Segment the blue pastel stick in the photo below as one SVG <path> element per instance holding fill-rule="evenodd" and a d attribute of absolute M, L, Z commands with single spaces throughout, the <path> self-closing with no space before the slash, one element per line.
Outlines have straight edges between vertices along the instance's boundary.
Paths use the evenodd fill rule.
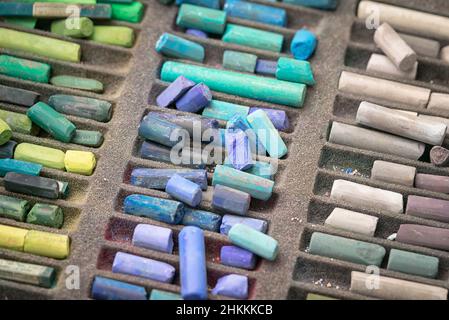
<path fill-rule="evenodd" d="M 249 251 L 238 247 L 230 245 L 232 246 L 223 246 L 220 251 L 220 260 L 221 264 L 234 267 L 252 270 L 254 269 L 257 261 L 256 255 Z"/>
<path fill-rule="evenodd" d="M 174 80 L 168 87 L 157 96 L 156 100 L 156 104 L 160 107 L 165 108 L 176 102 L 184 93 L 195 85 L 195 83 L 181 75 Z"/>
<path fill-rule="evenodd" d="M 141 286 L 134 285 L 124 282 L 107 278 L 96 276 L 93 282 L 92 287 L 91 294 L 93 299 L 100 300 L 147 300 L 147 294 L 145 288 Z"/>
<path fill-rule="evenodd" d="M 182 219 L 184 212 L 184 205 L 180 202 L 171 200 L 136 194 L 133 194 L 126 197 L 124 201 L 124 212 L 131 215 L 147 217 L 152 219 L 170 224 L 178 224 Z"/>
<path fill-rule="evenodd" d="M 171 229 L 147 224 L 138 224 L 134 230 L 132 241 L 132 244 L 135 246 L 154 250 L 172 254 L 174 245 L 173 240 L 173 232 Z"/>
<path fill-rule="evenodd" d="M 220 9 L 220 0 L 176 0 L 176 5 L 181 6 L 179 5 L 185 4 L 189 4 L 216 9 Z"/>
<path fill-rule="evenodd" d="M 306 60 L 310 58 L 314 52 L 316 48 L 317 44 L 317 38 L 315 34 L 308 30 L 304 28 L 297 31 L 294 36 L 291 42 L 290 50 L 295 59 L 302 60 Z"/>
<path fill-rule="evenodd" d="M 243 19 L 249 20 L 261 23 L 273 25 L 281 27 L 285 27 L 287 24 L 287 14 L 285 9 L 259 4 L 249 2 L 241 0 L 226 0 L 224 7 L 224 11 L 226 11 L 228 16 Z"/>
<path fill-rule="evenodd" d="M 222 295 L 238 299 L 248 299 L 248 279 L 246 276 L 234 274 L 230 274 L 222 277 L 218 279 L 216 284 L 212 291 L 212 295 Z"/>
<path fill-rule="evenodd" d="M 177 200 L 181 201 L 187 204 L 192 207 L 195 207 L 199 205 L 202 199 L 202 192 L 200 186 L 192 181 L 188 180 L 177 174 L 174 174 L 168 181 L 165 190 L 168 194 Z"/>
<path fill-rule="evenodd" d="M 207 300 L 207 277 L 204 234 L 200 228 L 192 226 L 187 226 L 182 229 L 178 236 L 179 250 L 179 261 L 181 285 L 181 294 L 184 300 Z"/>
<path fill-rule="evenodd" d="M 284 3 L 287 3 L 296 5 L 300 5 L 314 8 L 328 10 L 335 10 L 338 4 L 338 0 L 283 0 Z"/>
<path fill-rule="evenodd" d="M 200 186 L 202 190 L 207 190 L 207 171 L 203 169 L 163 169 L 141 168 L 136 168 L 131 171 L 130 183 L 133 185 L 146 188 L 164 190 L 168 181 L 173 175 L 177 174 L 195 183 Z"/>
<path fill-rule="evenodd" d="M 199 62 L 203 62 L 205 54 L 204 47 L 198 43 L 167 33 L 163 33 L 160 37 L 156 43 L 155 49 L 157 52 L 170 57 L 191 60 Z"/>
<path fill-rule="evenodd" d="M 162 262 L 151 259 L 145 258 L 130 254 L 122 252 L 117 252 L 114 259 L 112 267 L 112 273 L 119 273 L 131 275 L 165 283 L 172 283 L 175 273 L 175 269 L 172 265 Z"/>
<path fill-rule="evenodd" d="M 141 146 L 140 153 L 140 157 L 144 159 L 148 159 L 163 162 L 172 163 L 171 154 L 171 148 L 166 147 L 159 144 L 147 141 L 144 141 Z M 195 168 L 202 169 L 206 167 L 206 163 L 195 163 L 193 158 L 191 156 L 189 163 L 183 161 L 181 165 Z"/>
<path fill-rule="evenodd" d="M 241 130 L 227 130 L 225 136 L 226 147 L 227 153 L 227 158 L 232 167 L 238 170 L 246 170 L 252 167 L 254 162 L 252 158 L 251 147 L 249 139 L 245 132 Z"/>
<path fill-rule="evenodd" d="M 202 229 L 214 232 L 218 232 L 221 224 L 222 217 L 219 215 L 208 211 L 192 209 L 190 208 L 184 208 L 184 216 L 181 224 L 188 226 L 195 226 Z"/>
<path fill-rule="evenodd" d="M 214 188 L 212 203 L 213 208 L 220 211 L 228 213 L 232 213 L 245 216 L 248 212 L 251 200 L 251 197 L 248 193 L 228 187 L 221 185 L 217 184 Z"/>
<path fill-rule="evenodd" d="M 238 129 L 244 131 L 247 135 L 251 145 L 251 151 L 253 154 L 264 155 L 266 154 L 266 149 L 258 138 L 256 133 L 251 127 L 247 120 L 247 118 L 241 115 L 236 114 L 227 122 L 226 129 Z"/>
<path fill-rule="evenodd" d="M 277 66 L 277 61 L 267 60 L 262 59 L 258 59 L 256 63 L 255 73 L 258 74 L 270 75 L 274 76 L 276 74 Z"/>
<path fill-rule="evenodd" d="M 153 289 L 150 294 L 150 296 L 149 300 L 182 300 L 182 297 L 178 294 L 166 291 L 155 289 Z"/>
<path fill-rule="evenodd" d="M 189 28 L 190 29 L 186 29 L 185 33 L 189 35 L 190 35 L 201 38 L 208 38 L 208 37 L 207 33 L 201 30 Z"/>
<path fill-rule="evenodd" d="M 42 169 L 42 165 L 24 161 L 12 159 L 0 159 L 0 176 L 5 176 L 7 172 L 12 172 L 29 175 L 35 176 L 39 176 Z"/>
<path fill-rule="evenodd" d="M 192 88 L 181 97 L 176 103 L 176 108 L 181 111 L 190 112 L 194 113 L 200 111 L 208 105 L 212 99 L 212 95 L 209 88 L 203 83 L 199 83 Z"/>
<path fill-rule="evenodd" d="M 139 136 L 145 139 L 170 147 L 177 145 L 181 141 L 186 141 L 187 137 L 186 132 L 183 128 L 158 116 L 157 114 L 153 113 L 148 113 L 142 120 L 139 126 L 138 132 Z"/>
<path fill-rule="evenodd" d="M 222 223 L 220 227 L 220 233 L 227 235 L 230 229 L 236 224 L 243 224 L 256 230 L 261 232 L 266 233 L 267 229 L 267 222 L 263 220 L 259 219 L 238 216 L 232 215 L 224 215 L 222 219 Z"/>

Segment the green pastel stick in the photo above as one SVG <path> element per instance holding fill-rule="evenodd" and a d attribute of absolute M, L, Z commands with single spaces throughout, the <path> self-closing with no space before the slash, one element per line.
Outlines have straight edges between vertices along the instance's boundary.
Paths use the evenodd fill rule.
<path fill-rule="evenodd" d="M 51 71 L 51 66 L 47 64 L 25 59 L 18 58 L 6 55 L 0 55 L 0 73 L 5 75 L 26 80 L 38 82 L 43 83 L 48 83 Z M 2 32 L 0 27 L 0 39 L 1 37 L 1 32 Z"/>
<path fill-rule="evenodd" d="M 112 115 L 112 106 L 110 102 L 96 99 L 92 98 L 68 95 L 52 95 L 48 101 L 49 105 L 56 109 L 59 112 L 64 114 L 77 116 L 103 122 L 106 122 L 110 120 Z"/>
<path fill-rule="evenodd" d="M 55 76 L 50 79 L 50 83 L 56 86 L 82 90 L 96 92 L 101 94 L 104 90 L 104 86 L 100 81 L 93 79 L 79 77 L 67 75 L 58 75 L 60 76 Z"/>
<path fill-rule="evenodd" d="M 135 1 L 133 0 L 97 0 L 97 3 L 107 3 L 111 4 L 116 3 L 124 3 L 129 4 Z"/>
<path fill-rule="evenodd" d="M 234 51 L 230 50 L 225 50 L 223 57 L 223 62 L 222 64 L 224 68 L 238 71 L 245 72 L 254 73 L 258 57 L 256 55 L 247 53 Z"/>
<path fill-rule="evenodd" d="M 98 0 L 20 0 L 21 2 L 32 3 L 38 2 L 45 3 L 57 3 L 76 4 L 84 4 L 89 5 L 87 4 L 95 5 L 97 1 Z"/>
<path fill-rule="evenodd" d="M 26 222 L 32 224 L 41 225 L 54 228 L 61 228 L 63 224 L 64 219 L 64 215 L 62 210 L 59 206 L 40 203 L 36 203 L 28 214 Z"/>
<path fill-rule="evenodd" d="M 0 195 L 0 216 L 22 222 L 25 221 L 28 212 L 31 206 L 27 200 L 24 200 L 7 196 Z"/>
<path fill-rule="evenodd" d="M 9 126 L 4 120 L 0 119 L 0 145 L 4 145 L 5 144 L 11 139 L 12 135 L 12 131 Z"/>
<path fill-rule="evenodd" d="M 36 25 L 37 21 L 37 19 L 36 18 L 28 17 L 19 17 L 21 18 L 15 17 L 5 17 L 4 20 L 7 23 L 31 29 L 34 29 Z"/>
<path fill-rule="evenodd" d="M 142 20 L 144 9 L 144 5 L 140 2 L 136 1 L 129 4 L 127 3 L 111 3 L 112 13 L 112 19 L 116 20 L 129 22 L 134 23 L 138 23 Z"/>
<path fill-rule="evenodd" d="M 76 38 L 86 38 L 91 36 L 94 29 L 94 25 L 92 20 L 85 17 L 75 19 L 71 18 L 56 21 L 52 22 L 51 27 L 51 32 L 64 36 Z"/>
<path fill-rule="evenodd" d="M 65 166 L 64 162 L 65 154 L 63 151 L 56 149 L 33 144 L 27 143 L 21 143 L 16 146 L 14 153 L 14 159 L 19 160 L 31 162 L 40 164 L 46 167 L 55 169 L 64 170 Z"/>
<path fill-rule="evenodd" d="M 98 131 L 82 130 L 76 130 L 74 137 L 73 137 L 71 142 L 75 144 L 77 144 L 92 147 L 99 147 L 103 142 L 103 137 L 102 133 Z"/>
<path fill-rule="evenodd" d="M 0 47 L 6 49 L 16 50 L 54 59 L 73 62 L 80 62 L 81 56 L 81 48 L 79 44 L 51 38 L 8 29 L 4 28 L 0 28 Z"/>
<path fill-rule="evenodd" d="M 35 264 L 32 264 L 9 260 L 4 259 L 0 259 L 0 278 L 7 280 L 23 283 L 34 285 L 46 288 L 50 288 L 53 286 L 56 275 L 56 272 L 54 268 Z"/>
<path fill-rule="evenodd" d="M 210 33 L 218 34 L 222 34 L 225 28 L 226 24 L 226 19 L 227 15 L 225 11 L 219 10 L 188 4 L 182 4 L 179 9 L 178 14 L 176 21 L 177 25 L 184 28 L 189 28 L 198 29 Z"/>
<path fill-rule="evenodd" d="M 307 84 L 312 86 L 315 85 L 315 82 L 310 63 L 308 61 L 292 59 L 291 58 L 282 57 L 278 59 L 276 74 L 276 79 L 281 80 Z"/>
<path fill-rule="evenodd" d="M 124 47 L 129 48 L 133 46 L 135 36 L 133 28 L 118 26 L 95 26 L 93 33 L 89 39 L 96 42 Z"/>
<path fill-rule="evenodd" d="M 396 249 L 391 249 L 388 262 L 387 269 L 391 270 L 424 277 L 432 278 L 436 278 L 438 273 L 439 263 L 439 259 L 435 257 L 405 251 Z"/>
<path fill-rule="evenodd" d="M 307 300 L 339 300 L 337 299 L 326 296 L 320 295 L 318 294 L 308 293 L 306 299 Z"/>
<path fill-rule="evenodd" d="M 283 35 L 276 33 L 243 26 L 232 24 L 228 24 L 222 39 L 224 42 L 237 44 L 254 48 L 276 52 L 281 52 L 284 39 Z"/>
<path fill-rule="evenodd" d="M 39 131 L 39 127 L 35 126 L 32 122 L 30 118 L 24 114 L 4 110 L 0 110 L 0 118 L 7 123 L 13 132 L 17 132 L 19 133 L 33 135 L 37 135 Z"/>

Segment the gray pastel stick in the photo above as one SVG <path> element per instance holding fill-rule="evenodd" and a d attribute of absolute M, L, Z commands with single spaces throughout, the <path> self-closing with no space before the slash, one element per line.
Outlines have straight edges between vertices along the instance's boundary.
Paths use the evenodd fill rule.
<path fill-rule="evenodd" d="M 370 58 L 368 62 L 366 70 L 372 72 L 374 72 L 382 74 L 399 78 L 415 80 L 417 75 L 418 63 L 416 62 L 413 68 L 405 72 L 397 68 L 391 60 L 387 56 L 373 53 Z"/>
<path fill-rule="evenodd" d="M 447 131 L 447 126 L 442 123 L 431 122 L 420 119 L 419 117 L 411 118 L 404 114 L 393 109 L 391 109 L 364 101 L 360 103 L 356 118 L 357 123 L 379 130 L 433 145 L 442 145 Z"/>
<path fill-rule="evenodd" d="M 373 216 L 368 215 L 353 211 L 340 208 L 335 208 L 325 221 L 325 225 L 338 229 L 353 232 L 370 236 L 374 236 L 375 231 L 377 226 L 378 218 Z"/>
<path fill-rule="evenodd" d="M 38 93 L 31 91 L 13 87 L 6 86 L 4 85 L 0 85 L 0 101 L 29 107 L 35 104 L 38 100 L 40 95 Z"/>
<path fill-rule="evenodd" d="M 403 40 L 419 55 L 426 56 L 434 58 L 438 58 L 440 51 L 440 43 L 437 41 L 425 38 L 410 35 L 401 33 L 398 33 Z"/>
<path fill-rule="evenodd" d="M 388 183 L 397 184 L 413 187 L 416 173 L 416 168 L 414 167 L 384 161 L 376 160 L 373 165 L 371 173 L 371 179 Z"/>
<path fill-rule="evenodd" d="M 439 221 L 445 222 L 449 222 L 449 201 L 438 199 L 429 198 L 413 195 L 409 195 L 407 202 L 406 214 L 417 217 Z"/>
<path fill-rule="evenodd" d="M 422 174 L 418 173 L 415 178 L 415 187 L 421 189 L 423 189 L 436 192 L 445 193 L 449 194 L 449 176 L 445 176 L 426 174 Z"/>
<path fill-rule="evenodd" d="M 406 224 L 402 224 L 399 229 L 396 236 L 396 241 L 413 245 L 422 246 L 430 248 L 442 250 L 449 251 L 449 231 L 448 229 L 425 226 L 420 225 Z"/>

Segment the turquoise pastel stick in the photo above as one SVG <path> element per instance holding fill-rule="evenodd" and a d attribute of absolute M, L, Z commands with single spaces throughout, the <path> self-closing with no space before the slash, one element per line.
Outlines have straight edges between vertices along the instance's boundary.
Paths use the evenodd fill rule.
<path fill-rule="evenodd" d="M 243 117 L 247 116 L 249 112 L 249 107 L 217 100 L 212 100 L 210 104 L 205 108 L 203 109 L 202 116 L 216 119 L 226 121 L 230 120 L 234 115 L 239 115 Z"/>
<path fill-rule="evenodd" d="M 235 245 L 254 253 L 259 256 L 268 260 L 273 261 L 276 259 L 279 249 L 277 241 L 271 237 L 263 233 L 243 224 L 235 224 L 230 230 L 228 234 L 230 241 Z"/>
<path fill-rule="evenodd" d="M 256 134 L 258 139 L 266 150 L 269 155 L 274 158 L 280 158 L 287 154 L 287 147 L 279 134 L 279 133 L 267 115 L 263 110 L 258 110 L 246 116 L 251 127 Z"/>
<path fill-rule="evenodd" d="M 124 201 L 124 212 L 131 215 L 147 217 L 170 224 L 177 224 L 181 222 L 184 214 L 184 205 L 180 202 L 171 200 L 136 194 L 133 194 L 126 197 Z"/>
<path fill-rule="evenodd" d="M 271 164 L 267 162 L 258 161 L 254 161 L 253 165 L 248 169 L 243 170 L 244 172 L 258 176 L 267 179 L 273 180 L 274 172 L 275 174 L 272 164 Z M 232 167 L 232 164 L 228 162 L 228 160 L 226 157 L 224 164 L 225 166 Z"/>
<path fill-rule="evenodd" d="M 306 85 L 284 81 L 266 77 L 262 77 L 249 74 L 245 74 L 227 70 L 223 70 L 171 61 L 163 63 L 161 71 L 161 80 L 170 82 L 175 81 L 178 76 L 182 75 L 196 83 L 202 82 L 212 90 L 258 100 L 295 107 L 301 107 L 304 102 L 306 94 Z"/>
<path fill-rule="evenodd" d="M 276 52 L 281 52 L 283 44 L 284 38 L 282 34 L 261 30 L 249 27 L 242 26 L 233 24 L 228 24 L 222 39 L 225 42 L 237 44 L 254 48 Z"/>
<path fill-rule="evenodd" d="M 205 54 L 203 46 L 199 44 L 194 42 L 168 33 L 163 33 L 160 37 L 157 42 L 155 48 L 157 52 L 162 54 L 166 56 L 177 58 L 203 62 Z"/>
<path fill-rule="evenodd" d="M 24 161 L 12 159 L 0 159 L 0 176 L 2 177 L 6 175 L 6 173 L 11 172 L 35 176 L 39 176 L 42 169 L 42 165 Z"/>
<path fill-rule="evenodd" d="M 281 0 L 285 3 L 310 7 L 327 10 L 335 10 L 338 4 L 338 0 Z"/>
<path fill-rule="evenodd" d="M 199 6 L 212 8 L 215 9 L 220 9 L 220 0 L 176 0 L 176 5 L 187 4 L 191 4 Z"/>
<path fill-rule="evenodd" d="M 178 294 L 161 290 L 155 289 L 153 289 L 150 294 L 149 300 L 182 300 L 182 297 Z"/>
<path fill-rule="evenodd" d="M 258 176 L 252 174 L 237 170 L 233 168 L 222 165 L 217 165 L 214 172 L 212 182 L 212 186 L 219 184 L 245 192 L 249 194 L 253 197 L 257 199 L 263 200 L 267 200 L 271 197 L 273 190 L 274 186 L 274 182 L 271 180 L 262 178 Z"/>
<path fill-rule="evenodd" d="M 181 27 L 186 28 L 198 29 L 209 33 L 218 34 L 223 34 L 226 24 L 226 12 L 219 10 L 188 4 L 182 4 L 179 9 L 176 24 Z"/>
<path fill-rule="evenodd" d="M 438 273 L 439 265 L 439 259 L 435 257 L 424 255 L 406 251 L 394 249 L 391 249 L 388 262 L 387 269 L 391 270 L 424 277 L 432 278 L 436 278 Z"/>
<path fill-rule="evenodd" d="M 304 60 L 298 60 L 290 58 L 280 57 L 277 64 L 276 77 L 278 80 L 282 80 L 300 83 L 306 84 L 311 86 L 315 85 L 315 82 L 311 66 L 309 62 Z"/>
<path fill-rule="evenodd" d="M 223 60 L 222 64 L 224 68 L 243 72 L 254 73 L 258 57 L 256 55 L 247 53 L 229 50 L 225 50 L 223 56 Z"/>

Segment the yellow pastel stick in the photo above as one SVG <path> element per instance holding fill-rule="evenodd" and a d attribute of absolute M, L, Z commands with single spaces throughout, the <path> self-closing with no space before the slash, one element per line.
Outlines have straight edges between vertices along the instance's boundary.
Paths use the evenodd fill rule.
<path fill-rule="evenodd" d="M 86 175 L 91 175 L 96 165 L 96 160 L 95 155 L 91 152 L 71 150 L 68 150 L 65 155 L 64 162 L 66 171 Z"/>
<path fill-rule="evenodd" d="M 23 251 L 24 247 L 25 237 L 29 230 L 19 228 L 2 225 L 0 225 L 0 247 L 2 248 L 14 250 L 19 251 Z"/>
<path fill-rule="evenodd" d="M 70 247 L 70 239 L 67 235 L 63 235 L 40 231 L 30 230 L 26 235 L 25 239 L 24 250 L 25 252 L 47 257 L 58 259 L 65 259 L 69 255 Z"/>

